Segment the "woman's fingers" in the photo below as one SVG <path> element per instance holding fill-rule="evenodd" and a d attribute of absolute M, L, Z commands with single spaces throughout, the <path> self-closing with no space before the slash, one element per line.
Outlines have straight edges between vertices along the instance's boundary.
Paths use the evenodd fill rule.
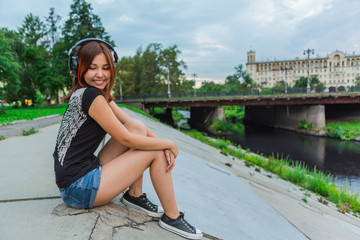
<path fill-rule="evenodd" d="M 164 151 L 166 159 L 168 162 L 167 171 L 171 171 L 175 166 L 175 156 L 170 150 L 166 150 Z"/>

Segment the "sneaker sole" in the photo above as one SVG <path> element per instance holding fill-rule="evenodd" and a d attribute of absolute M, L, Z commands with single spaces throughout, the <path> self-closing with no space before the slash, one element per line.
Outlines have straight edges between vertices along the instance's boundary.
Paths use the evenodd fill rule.
<path fill-rule="evenodd" d="M 161 218 L 164 213 L 164 212 L 155 213 L 155 212 L 148 211 L 148 210 L 138 206 L 130 202 L 123 198 L 122 197 L 121 201 L 123 204 L 127 206 L 135 209 L 149 216 L 156 218 Z"/>
<path fill-rule="evenodd" d="M 188 233 L 184 231 L 180 230 L 169 225 L 160 220 L 159 223 L 158 221 L 160 227 L 164 228 L 164 229 L 179 235 L 188 239 L 202 239 L 203 235 L 202 233 L 198 234 L 194 234 Z"/>

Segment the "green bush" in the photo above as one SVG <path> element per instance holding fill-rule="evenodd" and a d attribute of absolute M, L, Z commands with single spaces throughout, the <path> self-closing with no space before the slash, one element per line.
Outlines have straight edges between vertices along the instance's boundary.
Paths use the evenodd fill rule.
<path fill-rule="evenodd" d="M 304 119 L 300 119 L 297 126 L 298 128 L 307 130 L 308 131 L 312 130 L 314 127 L 314 125 L 310 123 L 306 123 L 308 122 Z"/>
<path fill-rule="evenodd" d="M 325 129 L 329 131 L 327 132 L 328 136 L 336 138 L 340 138 L 342 140 L 352 140 L 359 136 L 360 136 L 360 120 L 354 120 L 352 121 L 346 122 L 328 123 L 325 128 Z"/>

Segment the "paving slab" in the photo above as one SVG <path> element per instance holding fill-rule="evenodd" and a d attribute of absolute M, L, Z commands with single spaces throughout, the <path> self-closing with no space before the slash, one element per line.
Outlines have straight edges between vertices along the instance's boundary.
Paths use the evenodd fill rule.
<path fill-rule="evenodd" d="M 44 197 L 55 196 L 59 196 L 59 190 L 55 184 L 54 165 L 52 154 L 55 148 L 55 143 L 59 124 L 39 129 L 39 132 L 35 134 L 27 136 L 16 136 L 0 141 L 0 159 L 1 163 L 0 174 L 0 200 Z"/>

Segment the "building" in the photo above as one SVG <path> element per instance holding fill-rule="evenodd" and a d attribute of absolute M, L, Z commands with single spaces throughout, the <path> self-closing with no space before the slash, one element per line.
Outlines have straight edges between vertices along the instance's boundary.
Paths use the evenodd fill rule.
<path fill-rule="evenodd" d="M 320 57 L 312 58 L 310 54 L 310 76 L 317 76 L 320 81 L 324 83 L 327 88 L 334 87 L 338 89 L 342 87 L 348 88 L 355 85 L 356 77 L 360 76 L 360 55 L 351 54 L 353 55 L 346 54 L 337 50 L 326 57 Z M 283 81 L 287 83 L 287 86 L 293 86 L 296 80 L 298 80 L 301 76 L 308 77 L 308 59 L 306 58 L 302 59 L 296 58 L 292 60 L 257 61 L 256 60 L 256 52 L 251 50 L 247 54 L 247 61 L 246 65 L 247 71 L 255 82 L 261 85 L 265 88 L 272 88 L 278 83 Z"/>

